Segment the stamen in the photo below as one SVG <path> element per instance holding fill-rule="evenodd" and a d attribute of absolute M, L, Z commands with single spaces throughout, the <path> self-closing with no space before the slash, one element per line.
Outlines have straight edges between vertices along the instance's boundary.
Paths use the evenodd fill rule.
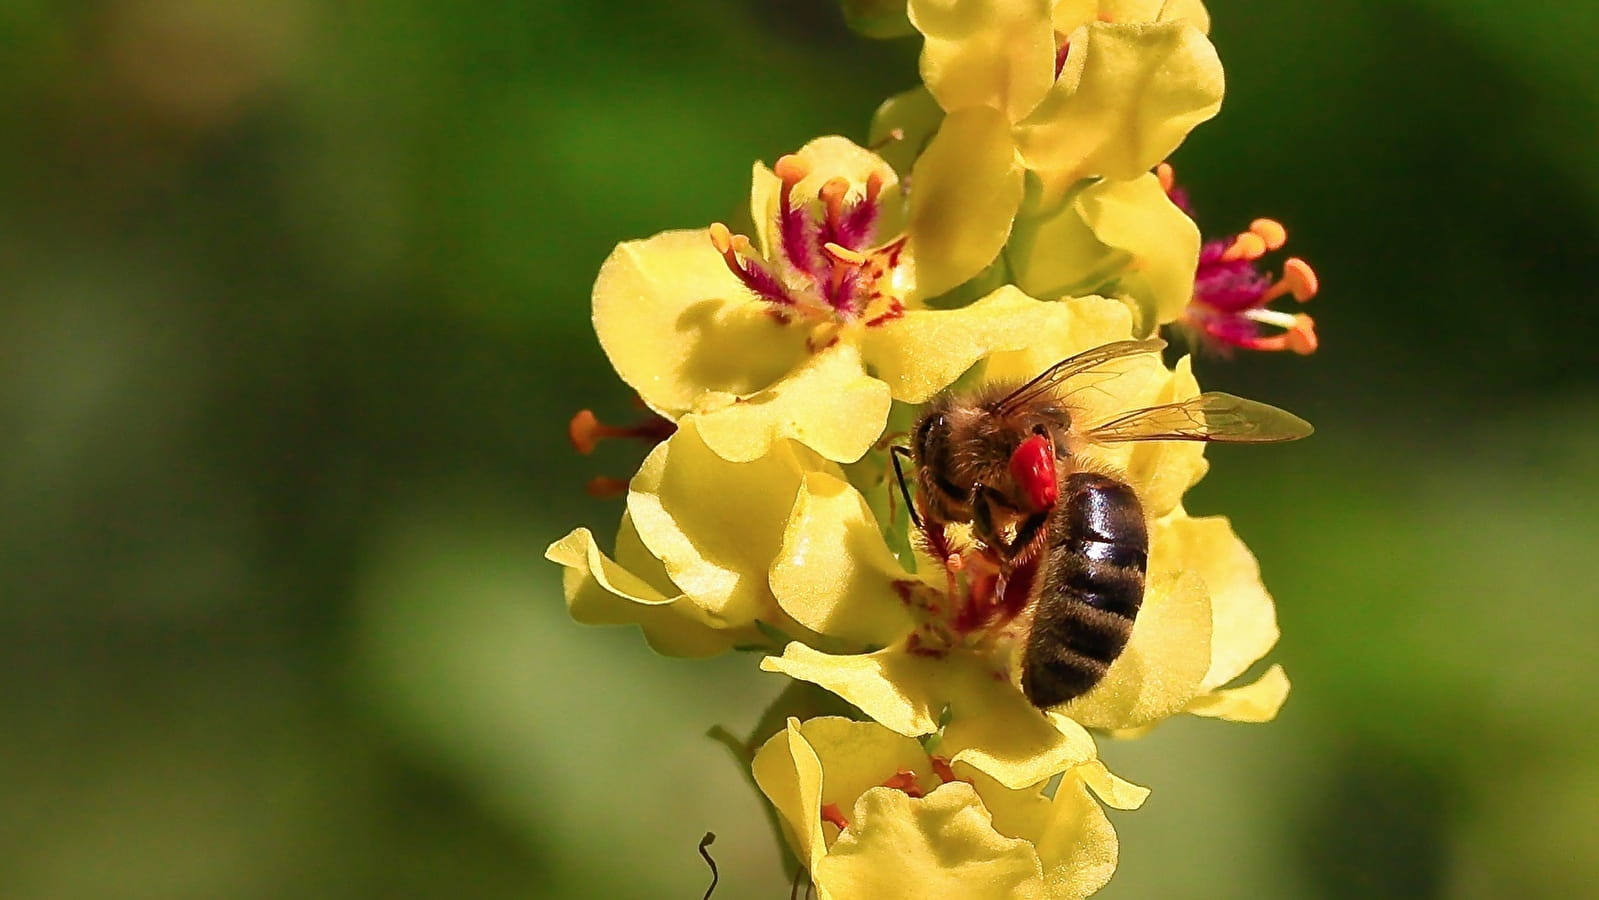
<path fill-rule="evenodd" d="M 1263 324 L 1284 329 L 1292 329 L 1296 323 L 1296 315 L 1264 308 L 1253 308 L 1244 311 L 1243 315 L 1253 321 Z"/>
<path fill-rule="evenodd" d="M 832 242 L 823 244 L 824 251 L 836 261 L 850 265 L 857 266 L 863 265 L 868 261 L 868 257 L 864 254 L 844 247 Z"/>
<path fill-rule="evenodd" d="M 968 780 L 960 778 L 954 773 L 949 759 L 940 755 L 931 755 L 930 760 L 933 771 L 943 783 L 965 782 Z"/>
<path fill-rule="evenodd" d="M 1312 317 L 1303 314 L 1293 315 L 1267 310 L 1255 309 L 1244 314 L 1253 321 L 1284 328 L 1283 332 L 1275 335 L 1255 337 L 1234 342 L 1246 349 L 1262 351 L 1288 351 L 1301 355 L 1308 355 L 1316 351 L 1319 345 Z"/>
<path fill-rule="evenodd" d="M 831 236 L 833 241 L 851 249 L 859 249 L 870 245 L 880 210 L 879 200 L 888 178 L 882 171 L 875 170 L 868 175 L 863 195 L 850 203 L 838 227 Z"/>
<path fill-rule="evenodd" d="M 798 305 L 780 278 L 754 259 L 756 255 L 748 238 L 740 234 L 732 234 L 724 223 L 713 222 L 708 230 L 709 238 L 713 246 L 722 257 L 726 266 L 735 277 L 757 296 L 781 307 L 792 307 Z"/>
<path fill-rule="evenodd" d="M 818 262 L 814 256 L 812 237 L 813 225 L 804 210 L 794 205 L 792 195 L 794 188 L 812 172 L 809 163 L 797 156 L 791 154 L 780 157 L 774 165 L 774 172 L 782 182 L 778 223 L 782 253 L 795 268 L 814 278 L 818 275 Z"/>
<path fill-rule="evenodd" d="M 1285 261 L 1283 277 L 1269 288 L 1259 302 L 1263 304 L 1290 293 L 1300 302 L 1305 302 L 1315 296 L 1319 289 L 1319 281 L 1310 265 L 1301 259 L 1294 257 Z"/>
<path fill-rule="evenodd" d="M 730 229 L 724 224 L 720 222 L 713 222 L 708 229 L 710 239 L 716 250 L 726 258 L 730 257 L 732 246 Z"/>
<path fill-rule="evenodd" d="M 1287 260 L 1284 264 L 1284 281 L 1291 283 L 1291 291 L 1298 302 L 1306 302 L 1319 292 L 1319 280 L 1310 265 L 1302 259 L 1295 257 Z"/>
<path fill-rule="evenodd" d="M 1170 193 L 1175 183 L 1175 175 L 1173 167 L 1168 163 L 1162 162 L 1156 166 L 1155 173 L 1163 192 Z"/>
<path fill-rule="evenodd" d="M 785 188 L 791 188 L 810 174 L 810 166 L 806 161 L 794 154 L 788 154 L 779 158 L 774 165 L 773 170 L 784 184 Z"/>
<path fill-rule="evenodd" d="M 827 224 L 831 235 L 839 234 L 842 224 L 843 203 L 849 191 L 849 182 L 841 177 L 834 177 L 823 184 L 818 194 L 825 206 L 827 215 Z"/>
<path fill-rule="evenodd" d="M 1265 243 L 1267 249 L 1274 251 L 1285 245 L 1287 238 L 1286 228 L 1275 220 L 1263 218 L 1254 220 L 1250 225 L 1249 230 L 1260 237 Z"/>
<path fill-rule="evenodd" d="M 602 438 L 621 436 L 621 430 L 601 424 L 591 410 L 585 409 L 575 414 L 569 422 L 569 440 L 573 447 L 582 455 L 590 455 Z"/>
<path fill-rule="evenodd" d="M 866 202 L 870 204 L 875 204 L 881 192 L 886 180 L 882 173 L 878 171 L 873 171 L 868 177 L 866 185 Z"/>
<path fill-rule="evenodd" d="M 676 425 L 670 421 L 652 413 L 646 420 L 632 427 L 609 426 L 600 422 L 591 410 L 585 409 L 575 414 L 569 423 L 569 439 L 573 446 L 580 454 L 587 455 L 591 454 L 600 440 L 608 438 L 636 438 L 644 441 L 652 446 L 670 438 L 676 429 Z"/>
<path fill-rule="evenodd" d="M 1266 241 L 1259 235 L 1251 231 L 1239 234 L 1221 257 L 1221 261 L 1228 262 L 1239 260 L 1255 260 L 1263 256 L 1267 248 Z"/>
<path fill-rule="evenodd" d="M 834 825 L 841 830 L 849 828 L 849 821 L 840 810 L 836 803 L 828 803 L 821 806 L 820 816 L 823 821 Z"/>
<path fill-rule="evenodd" d="M 921 798 L 925 796 L 925 792 L 920 788 L 917 775 L 912 771 L 905 769 L 899 769 L 896 774 L 883 782 L 882 786 L 899 790 L 913 798 Z"/>
<path fill-rule="evenodd" d="M 611 499 L 625 494 L 628 489 L 628 481 L 621 479 L 604 476 L 596 476 L 586 483 L 585 492 L 591 497 L 602 500 Z"/>

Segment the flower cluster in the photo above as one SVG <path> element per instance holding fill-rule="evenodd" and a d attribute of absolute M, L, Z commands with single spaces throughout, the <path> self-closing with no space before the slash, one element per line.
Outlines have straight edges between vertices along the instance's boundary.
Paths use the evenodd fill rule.
<path fill-rule="evenodd" d="M 1135 623 L 1091 688 L 1063 704 L 1040 708 L 1023 688 L 1020 666 L 1046 585 L 1069 578 L 1035 552 L 1007 556 L 975 521 L 932 521 L 920 471 L 895 475 L 930 402 L 944 394 L 1001 394 L 1070 357 L 1174 328 L 1214 345 L 1309 352 L 1316 344 L 1310 320 L 1266 308 L 1281 296 L 1309 299 L 1317 285 L 1309 266 L 1292 258 L 1271 278 L 1257 264 L 1287 239 L 1283 226 L 1263 218 L 1238 237 L 1203 243 L 1165 158 L 1221 104 L 1222 76 L 1199 0 L 847 0 L 849 20 L 876 37 L 911 31 L 922 36 L 921 87 L 886 101 L 872 124 L 872 149 L 829 135 L 754 169 L 747 235 L 720 223 L 620 244 L 599 270 L 592 316 L 602 349 L 651 415 L 637 428 L 606 427 L 585 411 L 572 421 L 572 442 L 586 452 L 600 437 L 637 436 L 654 446 L 625 487 L 626 505 L 610 552 L 584 527 L 551 545 L 573 618 L 589 624 L 636 624 L 657 652 L 699 658 L 739 649 L 763 653 L 759 668 L 836 702 L 837 717 L 785 698 L 739 747 L 799 863 L 825 899 L 897 895 L 1008 898 L 1088 896 L 1112 876 L 1119 848 L 1102 805 L 1136 809 L 1147 792 L 1111 774 L 1099 760 L 1095 736 L 1135 737 L 1178 713 L 1257 723 L 1274 717 L 1289 688 L 1279 666 L 1242 680 L 1278 640 L 1274 608 L 1254 558 L 1224 517 L 1191 517 L 1181 498 L 1207 471 L 1202 437 L 1248 432 L 1234 420 L 1261 405 L 1200 391 L 1187 357 L 1168 367 L 1146 340 L 1080 388 L 1060 387 L 1073 423 L 1122 423 L 1166 409 L 1193 422 L 1110 441 L 1079 430 L 1054 455 L 1061 470 L 1101 473 L 1132 489 L 1141 517 Z M 1020 541 L 1026 509 L 1012 509 L 998 529 Z"/>

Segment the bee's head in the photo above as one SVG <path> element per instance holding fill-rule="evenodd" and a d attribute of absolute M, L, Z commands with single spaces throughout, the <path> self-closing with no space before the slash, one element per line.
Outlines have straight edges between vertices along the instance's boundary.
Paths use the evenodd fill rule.
<path fill-rule="evenodd" d="M 930 409 L 917 421 L 912 436 L 912 450 L 919 466 L 942 467 L 945 463 L 950 449 L 950 424 L 948 414 L 941 403 Z"/>

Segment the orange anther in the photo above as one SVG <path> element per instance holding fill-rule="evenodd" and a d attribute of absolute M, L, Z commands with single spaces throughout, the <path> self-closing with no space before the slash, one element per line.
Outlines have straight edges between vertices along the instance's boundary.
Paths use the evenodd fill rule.
<path fill-rule="evenodd" d="M 717 252 L 725 256 L 729 255 L 732 245 L 732 236 L 728 227 L 720 222 L 713 222 L 708 229 L 710 239 Z"/>
<path fill-rule="evenodd" d="M 960 778 L 954 773 L 949 759 L 940 755 L 931 755 L 930 760 L 933 771 L 944 784 L 968 780 Z"/>
<path fill-rule="evenodd" d="M 1284 264 L 1284 274 L 1283 281 L 1289 285 L 1289 290 L 1299 302 L 1304 302 L 1315 296 L 1319 289 L 1319 280 L 1310 265 L 1300 258 L 1295 257 L 1287 260 Z"/>
<path fill-rule="evenodd" d="M 1259 236 L 1265 243 L 1267 250 L 1278 250 L 1286 243 L 1287 235 L 1285 227 L 1275 220 L 1263 218 L 1254 220 L 1250 225 L 1250 232 Z"/>
<path fill-rule="evenodd" d="M 810 165 L 798 156 L 790 154 L 779 158 L 774 165 L 773 172 L 786 184 L 792 185 L 802 180 L 811 173 Z"/>
<path fill-rule="evenodd" d="M 1175 183 L 1175 176 L 1173 167 L 1168 163 L 1162 162 L 1156 166 L 1155 173 L 1163 191 L 1169 193 L 1172 189 Z"/>
<path fill-rule="evenodd" d="M 918 781 L 918 776 L 912 771 L 905 769 L 899 769 L 896 774 L 883 782 L 882 786 L 899 790 L 913 798 L 920 798 L 925 796 L 925 792 L 921 788 Z"/>
<path fill-rule="evenodd" d="M 592 453 L 600 439 L 607 436 L 608 429 L 599 422 L 591 410 L 585 409 L 575 414 L 569 423 L 569 439 L 573 447 L 582 455 L 588 455 Z"/>
<path fill-rule="evenodd" d="M 849 191 L 850 186 L 848 181 L 841 177 L 835 177 L 830 179 L 822 185 L 818 193 L 826 207 L 829 222 L 837 227 L 841 219 L 843 202 Z"/>
<path fill-rule="evenodd" d="M 602 476 L 595 476 L 585 486 L 585 490 L 588 495 L 596 499 L 611 499 L 625 494 L 629 488 L 626 480 Z"/>
<path fill-rule="evenodd" d="M 1315 352 L 1319 344 L 1314 328 L 1314 323 L 1311 317 L 1307 315 L 1297 315 L 1294 327 L 1285 333 L 1287 348 L 1298 355 L 1308 355 Z"/>
<path fill-rule="evenodd" d="M 879 171 L 873 171 L 868 177 L 866 185 L 866 199 L 868 203 L 875 203 L 880 195 L 886 180 L 885 176 Z"/>
<path fill-rule="evenodd" d="M 1244 232 L 1238 236 L 1221 257 L 1223 261 L 1248 260 L 1256 260 L 1266 252 L 1266 242 L 1261 236 L 1253 232 Z"/>

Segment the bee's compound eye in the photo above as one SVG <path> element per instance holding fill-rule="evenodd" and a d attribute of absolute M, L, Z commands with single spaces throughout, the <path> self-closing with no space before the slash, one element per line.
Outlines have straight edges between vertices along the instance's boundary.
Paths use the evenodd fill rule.
<path fill-rule="evenodd" d="M 924 458 L 930 449 L 929 442 L 934 432 L 943 430 L 946 426 L 945 417 L 942 413 L 926 416 L 917 426 L 915 434 L 915 450 L 919 458 Z"/>

